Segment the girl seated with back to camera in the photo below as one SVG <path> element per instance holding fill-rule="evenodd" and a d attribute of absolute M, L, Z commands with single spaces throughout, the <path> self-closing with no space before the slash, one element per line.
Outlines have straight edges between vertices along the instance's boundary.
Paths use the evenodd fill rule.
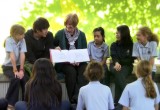
<path fill-rule="evenodd" d="M 25 102 L 17 102 L 15 106 L 16 110 L 54 110 L 68 110 L 70 109 L 69 102 L 63 102 L 62 99 L 62 89 L 60 83 L 55 79 L 56 73 L 56 72 L 51 61 L 45 58 L 41 58 L 35 61 L 33 68 L 32 75 L 30 79 L 27 83 L 26 85 L 25 98 Z"/>

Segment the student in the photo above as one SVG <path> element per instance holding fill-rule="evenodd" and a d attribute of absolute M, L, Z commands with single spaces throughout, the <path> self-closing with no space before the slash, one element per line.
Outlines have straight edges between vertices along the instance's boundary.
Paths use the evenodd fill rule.
<path fill-rule="evenodd" d="M 126 25 L 121 25 L 117 27 L 116 38 L 116 42 L 114 42 L 111 44 L 111 48 L 110 50 L 111 54 L 112 62 L 110 65 L 110 70 L 111 74 L 113 74 L 115 78 L 115 100 L 114 98 L 115 104 L 117 104 L 120 97 L 126 85 L 126 77 L 132 73 L 133 66 L 134 58 L 133 59 L 132 54 L 133 42 L 130 33 L 129 27 Z"/>
<path fill-rule="evenodd" d="M 136 75 L 138 79 L 132 83 L 128 84 L 125 88 L 119 101 L 119 103 L 123 105 L 123 110 L 158 110 L 158 103 L 160 102 L 160 98 L 158 89 L 157 85 L 153 82 L 151 76 L 151 72 L 152 68 L 150 62 L 146 61 L 147 60 L 143 60 L 139 62 L 137 66 L 137 70 Z"/>
<path fill-rule="evenodd" d="M 10 79 L 10 83 L 9 87 L 7 91 L 6 98 L 8 101 L 8 107 L 10 108 L 14 108 L 15 103 L 18 101 L 19 97 L 19 86 L 23 87 L 22 88 L 22 100 L 24 99 L 24 95 L 25 85 L 28 79 L 28 76 L 25 74 L 24 69 L 25 56 L 25 52 L 27 52 L 26 47 L 25 38 L 24 40 L 24 36 L 25 28 L 20 25 L 16 24 L 12 26 L 10 30 L 10 37 L 7 38 L 5 42 L 6 57 L 2 67 L 4 75 L 5 75 Z"/>
<path fill-rule="evenodd" d="M 148 27 L 143 27 L 139 28 L 139 29 L 137 33 L 137 41 L 139 42 L 134 43 L 132 56 L 137 58 L 139 60 L 146 60 L 150 62 L 153 67 L 152 72 L 152 77 L 154 80 L 154 76 L 156 71 L 156 66 L 154 64 L 154 59 L 157 55 L 157 46 L 159 42 L 158 40 L 158 36 L 153 33 L 152 32 Z"/>
<path fill-rule="evenodd" d="M 55 36 L 55 45 L 60 47 L 59 48 L 62 50 L 66 50 L 81 49 L 86 49 L 87 47 L 87 43 L 85 34 L 77 28 L 77 27 L 79 20 L 77 14 L 73 13 L 71 13 L 67 15 L 64 22 L 65 28 L 61 30 L 58 31 Z M 64 62 L 66 63 L 62 63 L 59 65 L 56 66 L 60 69 L 57 71 L 64 73 L 65 75 L 65 79 L 68 96 L 71 103 L 77 103 L 78 94 L 79 90 L 80 87 L 86 84 L 86 81 L 83 75 L 83 73 L 87 65 L 87 63 L 85 62 L 80 63 L 76 62 L 74 63 L 70 63 Z"/>
<path fill-rule="evenodd" d="M 108 71 L 109 73 L 108 68 L 106 64 L 106 61 L 109 56 L 109 48 L 107 44 L 105 42 L 105 32 L 103 28 L 101 27 L 97 27 L 99 28 L 95 28 L 93 31 L 94 37 L 94 41 L 91 41 L 88 45 L 88 50 L 89 56 L 91 61 L 95 61 L 99 62 L 103 65 L 105 72 L 105 78 L 103 79 L 104 81 L 103 80 L 104 84 L 105 84 L 109 85 L 109 81 L 108 81 L 109 79 L 107 75 Z"/>
<path fill-rule="evenodd" d="M 42 17 L 40 17 L 36 19 L 33 24 L 33 29 L 28 30 L 25 34 L 25 38 L 27 46 L 26 61 L 25 68 L 30 74 L 32 70 L 32 66 L 35 61 L 40 58 L 48 58 L 49 60 L 50 56 L 49 49 L 54 48 L 54 40 L 53 35 L 49 30 L 48 32 L 49 25 L 50 27 L 48 20 Z"/>
<path fill-rule="evenodd" d="M 60 83 L 55 79 L 56 75 L 56 72 L 51 61 L 45 58 L 39 58 L 34 64 L 31 78 L 30 79 L 27 83 L 26 85 L 25 98 L 25 102 L 17 102 L 14 109 L 19 110 L 57 110 L 68 110 L 70 109 L 69 102 L 62 102 L 62 89 Z"/>
<path fill-rule="evenodd" d="M 99 82 L 99 80 L 103 78 L 104 75 L 103 70 L 104 70 L 102 65 L 100 63 L 96 62 L 90 62 L 88 65 L 84 74 L 89 81 L 91 81 L 87 85 L 80 88 L 79 96 L 78 97 L 78 101 L 77 110 L 107 110 L 114 109 L 113 99 L 112 96 L 111 91 L 109 87 L 104 85 Z"/>

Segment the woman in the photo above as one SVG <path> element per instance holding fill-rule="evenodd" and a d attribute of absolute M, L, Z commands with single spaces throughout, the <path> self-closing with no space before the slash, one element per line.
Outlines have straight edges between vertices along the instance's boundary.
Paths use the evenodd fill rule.
<path fill-rule="evenodd" d="M 136 75 L 138 78 L 137 80 L 132 83 L 128 84 L 124 90 L 120 99 L 119 103 L 123 105 L 123 110 L 158 110 L 158 104 L 160 101 L 159 93 L 157 85 L 154 83 L 151 77 L 152 66 L 151 65 L 149 61 L 143 60 L 142 61 L 141 60 L 137 66 L 137 70 Z"/>
<path fill-rule="evenodd" d="M 133 67 L 132 62 L 133 64 L 134 60 L 132 56 L 132 51 L 133 43 L 132 39 L 130 35 L 130 31 L 128 26 L 126 25 L 122 25 L 117 27 L 116 38 L 117 39 L 116 42 L 112 43 L 111 46 L 111 53 L 112 61 L 113 61 L 110 66 L 110 70 L 113 75 L 114 75 L 115 79 L 115 103 L 118 103 L 118 101 L 120 97 L 122 92 L 126 85 L 126 77 L 130 74 L 131 74 Z"/>
<path fill-rule="evenodd" d="M 66 28 L 61 30 L 56 33 L 55 38 L 55 45 L 60 47 L 59 48 L 62 50 L 82 49 L 86 49 L 87 47 L 86 37 L 84 33 L 77 28 L 78 22 L 79 21 L 78 18 L 77 14 L 73 14 L 71 13 L 67 15 L 65 20 L 64 23 L 64 24 Z M 72 103 L 76 103 L 78 96 L 78 92 L 80 87 L 84 85 L 85 85 L 85 80 L 83 74 L 83 73 L 85 69 L 87 64 L 86 62 L 80 63 L 74 62 L 76 63 L 63 63 L 61 66 L 63 65 L 63 70 L 62 68 L 59 70 L 65 74 L 65 78 L 68 95 L 69 99 L 71 102 Z M 57 66 L 59 66 L 58 64 Z"/>
<path fill-rule="evenodd" d="M 30 79 L 26 85 L 25 97 L 25 101 L 27 102 L 20 102 L 16 103 L 15 108 L 17 110 L 28 110 L 26 109 L 33 110 L 69 110 L 69 103 L 68 106 L 65 106 L 64 105 L 64 103 L 61 103 L 62 95 L 62 89 L 60 84 L 55 78 L 56 73 L 52 63 L 47 59 L 45 58 L 40 58 L 34 63 L 32 75 L 31 79 Z M 66 105 L 66 102 L 65 104 Z"/>

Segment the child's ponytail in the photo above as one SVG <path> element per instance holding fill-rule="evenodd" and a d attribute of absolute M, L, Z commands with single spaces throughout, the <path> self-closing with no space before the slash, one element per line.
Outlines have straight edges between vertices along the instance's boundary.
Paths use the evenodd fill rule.
<path fill-rule="evenodd" d="M 142 84 L 143 84 L 146 91 L 146 97 L 153 99 L 157 96 L 156 91 L 154 85 L 154 83 L 151 77 L 152 66 L 151 65 L 149 61 L 143 60 L 139 62 L 137 66 L 137 73 L 136 74 L 140 77 L 142 78 Z"/>
<path fill-rule="evenodd" d="M 144 76 L 143 80 L 142 80 L 145 87 L 146 93 L 146 97 L 153 99 L 157 96 L 156 91 L 154 85 L 154 84 L 151 77 L 149 75 L 145 77 Z"/>

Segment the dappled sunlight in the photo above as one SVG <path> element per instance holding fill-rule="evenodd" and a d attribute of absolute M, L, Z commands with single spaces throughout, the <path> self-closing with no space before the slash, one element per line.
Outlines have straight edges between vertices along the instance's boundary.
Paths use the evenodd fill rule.
<path fill-rule="evenodd" d="M 27 29 L 25 30 L 32 28 L 32 25 L 35 19 L 41 16 L 45 17 L 49 20 L 50 24 L 49 30 L 53 32 L 54 35 L 60 29 L 64 28 L 64 19 L 67 14 L 71 12 L 77 13 L 79 17 L 79 21 L 78 28 L 85 32 L 88 42 L 93 40 L 93 34 L 92 32 L 94 28 L 101 26 L 105 29 L 106 35 L 106 42 L 109 46 L 115 39 L 116 26 L 123 24 L 127 24 L 130 28 L 131 32 L 131 36 L 132 36 L 134 41 L 136 41 L 136 37 L 135 37 L 137 30 L 140 26 L 149 26 L 154 32 L 160 36 L 160 20 L 158 15 L 160 15 L 160 0 L 125 0 L 121 1 L 107 0 L 4 0 L 0 2 L 0 23 L 3 28 L 1 28 L 0 35 L 1 39 L 0 40 L 0 49 L 3 53 L 0 58 L 0 63 L 2 63 L 5 55 L 3 44 L 6 37 L 9 36 L 9 30 L 12 24 L 19 23 L 23 25 Z M 159 47 L 160 49 L 160 44 Z"/>

